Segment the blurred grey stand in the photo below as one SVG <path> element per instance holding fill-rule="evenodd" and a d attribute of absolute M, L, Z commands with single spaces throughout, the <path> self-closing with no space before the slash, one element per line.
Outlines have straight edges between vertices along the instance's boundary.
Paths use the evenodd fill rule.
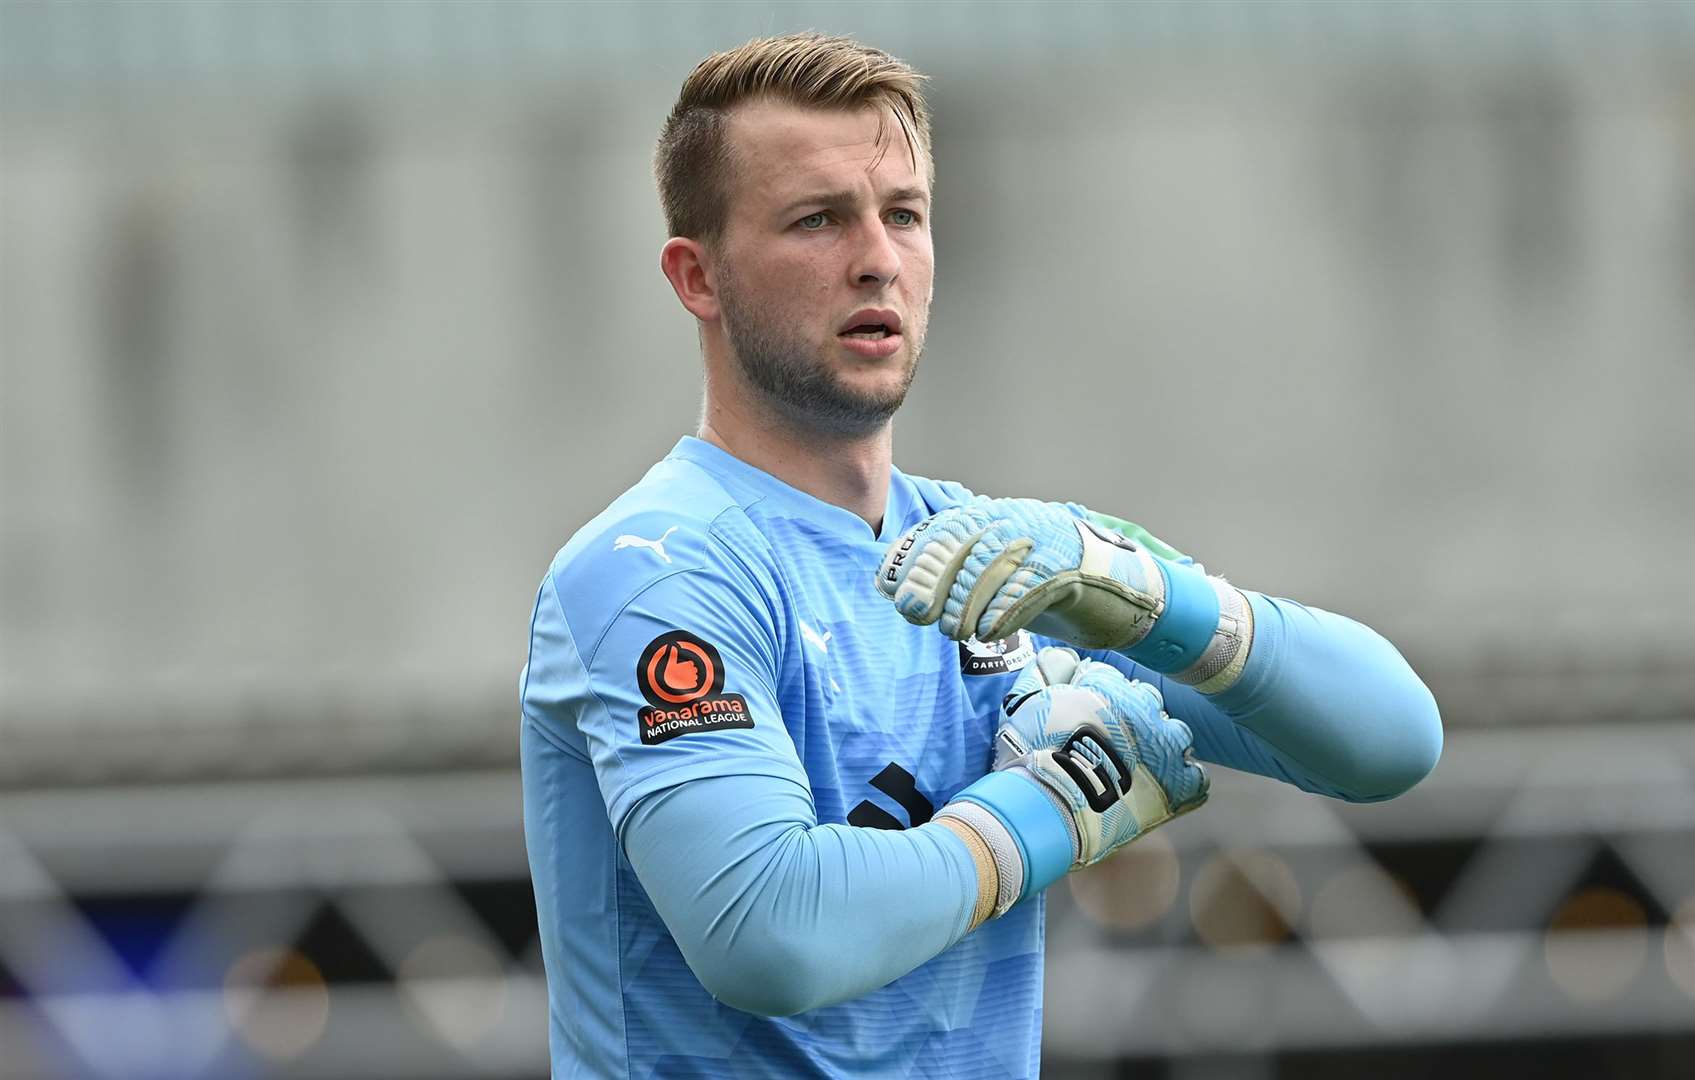
<path fill-rule="evenodd" d="M 1053 895 L 1044 1044 L 1052 1073 L 1274 1071 L 1300 1053 L 1372 1075 L 1386 1062 L 1491 1074 L 1673 1075 L 1695 1050 L 1694 616 L 1695 452 L 1695 149 L 1689 126 L 1695 6 L 1686 3 L 722 4 L 15 3 L 0 3 L 0 1053 L 0 1075 L 520 1076 L 544 1071 L 544 1004 L 517 828 L 516 690 L 533 590 L 553 549 L 693 426 L 698 391 L 695 335 L 654 266 L 663 233 L 647 170 L 652 138 L 684 74 L 708 50 L 807 25 L 861 34 L 935 76 L 939 287 L 924 367 L 897 430 L 902 466 L 989 492 L 1074 498 L 1145 524 L 1239 583 L 1357 615 L 1397 642 L 1437 691 L 1451 735 L 1438 773 L 1407 801 L 1347 809 L 1236 777 L 1111 889 L 1074 881 Z M 1233 1023 L 1191 1028 L 1192 1007 L 1198 998 Z M 1221 991 L 1246 979 L 1272 990 L 1265 999 Z"/>

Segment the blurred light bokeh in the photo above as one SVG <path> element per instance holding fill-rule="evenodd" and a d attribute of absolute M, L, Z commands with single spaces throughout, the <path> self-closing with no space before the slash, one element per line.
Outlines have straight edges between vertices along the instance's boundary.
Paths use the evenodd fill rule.
<path fill-rule="evenodd" d="M 1450 734 L 1438 772 L 1404 800 L 1352 808 L 1225 775 L 1209 808 L 1052 894 L 1044 1062 L 1051 1077 L 1695 1076 L 1695 6 L 1676 2 L 782 4 L 2 2 L 0 35 L 0 1077 L 536 1077 L 546 1074 L 545 996 L 518 822 L 515 692 L 533 590 L 553 550 L 693 426 L 699 397 L 695 332 L 656 269 L 663 232 L 648 166 L 657 126 L 694 61 L 752 36 L 805 28 L 856 34 L 934 77 L 938 292 L 924 368 L 896 428 L 900 464 L 988 492 L 1073 498 L 1142 522 L 1240 583 L 1360 616 L 1398 643 L 1436 691 Z"/>

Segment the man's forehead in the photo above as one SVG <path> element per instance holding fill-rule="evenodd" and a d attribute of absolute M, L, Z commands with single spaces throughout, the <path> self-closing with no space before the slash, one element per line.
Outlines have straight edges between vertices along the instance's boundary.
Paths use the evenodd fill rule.
<path fill-rule="evenodd" d="M 901 123 L 888 106 L 866 106 L 843 109 L 810 107 L 770 99 L 742 104 L 732 111 L 728 121 L 730 142 L 741 182 L 772 193 L 833 182 L 837 184 L 871 170 L 877 186 L 926 188 L 923 174 L 913 161 Z"/>

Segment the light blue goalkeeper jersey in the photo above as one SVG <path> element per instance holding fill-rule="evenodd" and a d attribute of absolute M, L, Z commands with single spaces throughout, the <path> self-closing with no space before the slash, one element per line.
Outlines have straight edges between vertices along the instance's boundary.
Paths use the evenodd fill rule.
<path fill-rule="evenodd" d="M 549 990 L 553 1077 L 1024 1077 L 1039 1070 L 1044 905 L 1040 896 L 964 935 L 976 890 L 965 844 L 929 819 L 936 808 L 988 770 L 1000 699 L 1043 638 L 962 645 L 903 620 L 873 581 L 885 547 L 922 518 L 972 497 L 963 487 L 893 473 L 881 535 L 852 513 L 801 492 L 700 440 L 689 438 L 575 536 L 556 557 L 538 593 L 523 684 L 522 757 L 525 825 Z M 1207 699 L 1114 653 L 1091 653 L 1164 690 L 1167 710 L 1194 728 L 1198 756 L 1342 798 L 1376 800 L 1402 791 L 1433 766 L 1441 732 L 1430 697 L 1387 641 L 1342 617 L 1249 593 L 1257 624 L 1253 656 L 1236 687 Z M 723 964 L 798 926 L 838 970 L 792 970 L 782 962 L 724 974 Z M 785 820 L 775 833 L 747 829 L 693 845 L 695 828 L 764 815 Z M 825 1005 L 784 1016 L 794 996 L 765 988 L 818 982 Z M 780 1003 L 746 1012 L 719 998 Z"/>
<path fill-rule="evenodd" d="M 984 926 L 917 970 L 863 997 L 786 1019 L 762 1017 L 720 1004 L 696 980 L 622 851 L 617 835 L 637 802 L 656 791 L 704 776 L 777 775 L 809 788 L 818 821 L 895 829 L 923 823 L 953 794 L 984 774 L 1007 675 L 1033 653 L 1027 640 L 1012 657 L 968 650 L 927 628 L 907 624 L 873 586 L 884 547 L 918 520 L 970 496 L 962 487 L 894 474 L 881 536 L 853 513 L 798 491 L 701 440 L 686 437 L 644 479 L 576 534 L 555 560 L 539 595 L 524 691 L 523 757 L 527 832 L 548 979 L 554 1076 L 1025 1076 L 1036 1072 L 1041 1021 L 1042 905 L 1032 902 Z M 667 594 L 661 611 L 640 602 L 657 588 Z"/>

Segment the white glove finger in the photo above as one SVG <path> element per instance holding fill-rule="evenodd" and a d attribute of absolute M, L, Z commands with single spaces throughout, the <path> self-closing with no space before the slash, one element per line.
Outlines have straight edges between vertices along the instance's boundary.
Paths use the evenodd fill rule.
<path fill-rule="evenodd" d="M 1166 794 L 1173 816 L 1195 808 L 1205 802 L 1209 794 L 1210 779 L 1204 766 L 1195 758 L 1193 732 L 1185 722 L 1162 713 L 1158 718 L 1158 728 L 1150 730 L 1148 742 L 1142 748 L 1143 760 Z"/>
<path fill-rule="evenodd" d="M 1162 713 L 1161 718 L 1162 722 L 1168 729 L 1177 731 L 1183 745 L 1192 748 L 1194 739 L 1192 731 L 1185 721 Z"/>
<path fill-rule="evenodd" d="M 1083 662 L 1075 650 L 1063 647 L 1051 646 L 1043 649 L 1039 652 L 1031 666 L 1037 667 L 1045 685 L 1057 685 L 1072 682 L 1079 668 Z"/>
<path fill-rule="evenodd" d="M 1078 657 L 1069 649 L 1050 647 L 1043 650 L 1019 672 L 1010 691 L 1003 697 L 1001 705 L 1002 719 L 994 741 L 994 768 L 1001 769 L 1028 753 L 1045 738 L 1047 715 L 1052 703 L 1044 694 L 1051 686 L 1063 683 L 1075 666 Z"/>
<path fill-rule="evenodd" d="M 1026 558 L 998 585 L 997 592 L 978 619 L 977 634 L 980 640 L 998 640 L 1030 627 L 1041 614 L 1064 596 L 1060 591 L 1034 591 L 1049 575 L 1044 568 L 1031 565 Z"/>
<path fill-rule="evenodd" d="M 876 583 L 879 590 L 886 598 L 893 600 L 916 560 L 918 546 L 935 519 L 931 517 L 921 521 L 907 531 L 887 549 L 876 576 Z"/>
<path fill-rule="evenodd" d="M 1205 803 L 1210 796 L 1210 777 L 1204 765 L 1191 757 L 1186 759 L 1186 770 L 1193 793 L 1189 798 L 1176 800 L 1172 804 L 1174 815 L 1185 813 Z"/>
<path fill-rule="evenodd" d="M 1039 587 L 1054 580 L 1064 569 L 1064 553 L 1057 552 L 1030 534 L 1030 529 L 1041 533 L 1041 523 L 1025 518 L 1008 520 L 998 526 L 1010 534 L 1015 530 L 1020 534 L 1017 541 L 1006 541 L 1009 548 L 1016 542 L 1024 551 L 1012 572 L 1001 577 L 975 621 L 977 638 L 984 641 L 1005 638 L 1029 627 L 1054 604 L 1068 598 L 1070 590 L 1063 588 L 1044 589 Z M 1026 500 L 1010 500 L 1001 504 L 1015 506 L 1030 502 Z M 1074 534 L 1075 525 L 1062 535 L 1068 542 Z"/>
<path fill-rule="evenodd" d="M 976 634 L 983 642 L 997 639 L 979 634 L 979 621 L 1009 578 L 1017 571 L 1032 549 L 1033 542 L 1026 538 L 1009 539 L 1007 522 L 994 522 L 972 540 L 949 589 L 939 626 L 945 636 L 962 641 Z"/>
<path fill-rule="evenodd" d="M 914 527 L 887 552 L 878 574 L 879 589 L 894 602 L 899 613 L 910 622 L 920 625 L 932 624 L 941 618 L 956 577 L 975 543 L 987 527 L 987 523 L 978 521 L 975 516 L 953 511 L 937 515 Z"/>
<path fill-rule="evenodd" d="M 1031 697 L 1047 688 L 1068 683 L 1080 662 L 1077 653 L 1069 648 L 1052 646 L 1042 649 L 1020 672 L 1007 694 L 1002 698 L 1002 714 L 1011 715 Z"/>

